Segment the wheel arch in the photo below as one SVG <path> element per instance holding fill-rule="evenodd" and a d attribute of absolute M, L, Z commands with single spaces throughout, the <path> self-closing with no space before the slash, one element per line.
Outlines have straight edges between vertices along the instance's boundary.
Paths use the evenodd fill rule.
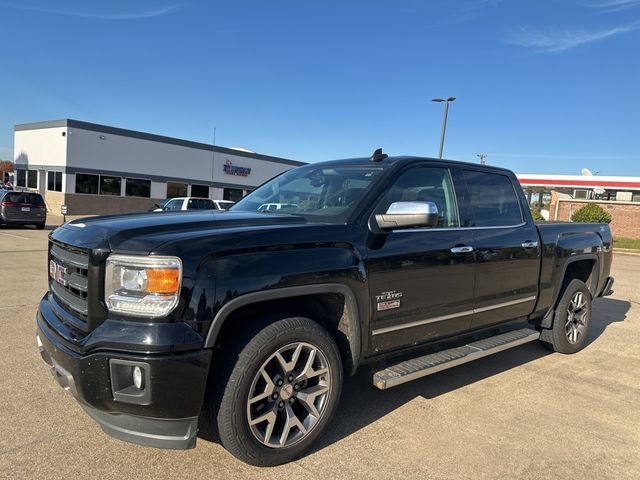
<path fill-rule="evenodd" d="M 316 297 L 328 294 L 336 294 L 343 298 L 343 309 L 337 322 L 333 327 L 343 335 L 346 342 L 345 369 L 347 373 L 354 374 L 360 361 L 361 349 L 361 335 L 360 320 L 357 301 L 352 289 L 346 285 L 335 283 L 329 283 L 277 288 L 244 294 L 225 303 L 215 315 L 205 339 L 204 348 L 214 348 L 224 328 L 229 326 L 229 321 L 233 321 L 234 315 L 254 306 L 263 305 L 269 305 L 277 302 L 281 305 L 289 299 L 299 301 L 303 297 Z M 319 319 L 313 317 L 311 319 L 316 321 Z M 296 313 L 295 308 L 291 313 Z"/>
<path fill-rule="evenodd" d="M 568 283 L 567 280 L 571 280 L 575 279 L 582 280 L 587 286 L 593 297 L 597 295 L 597 288 L 599 281 L 599 257 L 593 252 L 588 254 L 583 254 L 568 258 L 562 267 L 562 275 L 558 276 L 556 290 L 553 297 L 553 301 L 552 305 L 544 316 L 541 325 L 544 328 L 551 328 L 553 324 L 553 319 L 555 315 L 555 309 Z"/>

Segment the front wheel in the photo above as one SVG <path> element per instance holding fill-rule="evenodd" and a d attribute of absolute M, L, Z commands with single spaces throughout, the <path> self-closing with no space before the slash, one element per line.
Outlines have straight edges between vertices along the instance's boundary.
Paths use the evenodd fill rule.
<path fill-rule="evenodd" d="M 544 345 L 554 351 L 567 354 L 574 353 L 582 349 L 585 345 L 591 320 L 592 308 L 592 296 L 586 284 L 580 280 L 574 279 L 566 286 L 555 312 L 553 325 L 551 329 L 543 329 L 540 338 Z"/>
<path fill-rule="evenodd" d="M 234 352 L 227 352 L 227 375 L 214 403 L 219 405 L 216 414 L 218 430 L 221 442 L 228 451 L 241 460 L 252 465 L 271 466 L 289 462 L 299 457 L 311 447 L 331 420 L 337 406 L 342 386 L 342 365 L 339 351 L 332 337 L 317 323 L 307 318 L 293 317 L 276 321 L 265 326 L 250 339 L 238 342 Z"/>

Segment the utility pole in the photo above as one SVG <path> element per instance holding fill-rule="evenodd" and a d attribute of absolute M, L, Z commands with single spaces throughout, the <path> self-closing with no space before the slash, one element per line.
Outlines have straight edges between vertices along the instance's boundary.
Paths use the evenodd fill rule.
<path fill-rule="evenodd" d="M 447 99 L 439 98 L 435 98 L 431 100 L 434 102 L 441 103 L 445 103 L 444 113 L 443 120 L 442 128 L 440 145 L 439 150 L 439 154 L 438 158 L 442 158 L 444 144 L 446 131 L 446 127 L 448 114 L 449 103 L 455 101 L 457 97 L 448 97 Z"/>
<path fill-rule="evenodd" d="M 477 154 L 477 158 L 478 156 L 480 159 L 480 163 L 481 165 L 485 165 L 486 164 L 486 160 L 487 154 L 483 153 L 479 153 L 481 154 Z"/>

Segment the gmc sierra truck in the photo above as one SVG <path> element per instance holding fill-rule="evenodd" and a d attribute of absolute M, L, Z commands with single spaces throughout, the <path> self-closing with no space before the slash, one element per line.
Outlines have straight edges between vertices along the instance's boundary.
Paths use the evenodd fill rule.
<path fill-rule="evenodd" d="M 185 449 L 194 447 L 199 430 L 208 430 L 230 453 L 250 464 L 266 466 L 289 462 L 307 451 L 327 427 L 338 405 L 343 378 L 364 367 L 371 372 L 372 386 L 385 389 L 537 339 L 555 352 L 575 353 L 585 346 L 592 313 L 592 298 L 611 294 L 612 235 L 607 224 L 553 223 L 535 225 L 525 196 L 512 172 L 501 168 L 415 157 L 389 157 L 377 150 L 372 157 L 311 164 L 288 171 L 264 184 L 227 211 L 196 211 L 134 214 L 89 218 L 66 223 L 49 234 L 48 260 L 49 286 L 37 312 L 37 344 L 58 381 L 108 434 L 129 442 L 161 448 Z M 273 212 L 260 207 L 267 203 L 283 206 Z"/>

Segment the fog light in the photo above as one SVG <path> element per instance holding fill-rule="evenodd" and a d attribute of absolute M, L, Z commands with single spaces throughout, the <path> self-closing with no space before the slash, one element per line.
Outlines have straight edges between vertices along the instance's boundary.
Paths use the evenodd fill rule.
<path fill-rule="evenodd" d="M 142 370 L 139 366 L 135 366 L 133 369 L 133 383 L 135 387 L 139 390 L 141 390 L 143 386 L 143 379 Z"/>

